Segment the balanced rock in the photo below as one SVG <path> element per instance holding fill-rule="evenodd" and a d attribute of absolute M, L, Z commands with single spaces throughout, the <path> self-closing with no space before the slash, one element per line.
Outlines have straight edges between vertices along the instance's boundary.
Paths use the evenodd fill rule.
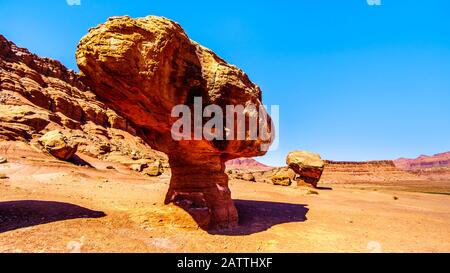
<path fill-rule="evenodd" d="M 67 137 L 58 130 L 54 130 L 47 133 L 41 137 L 38 141 L 43 147 L 45 151 L 46 151 L 55 157 L 61 160 L 65 160 L 66 161 L 72 158 L 75 154 L 77 150 L 77 145 L 72 143 Z"/>
<path fill-rule="evenodd" d="M 248 76 L 241 70 L 227 63 L 210 50 L 189 39 L 180 25 L 168 19 L 154 16 L 135 19 L 126 16 L 111 18 L 105 23 L 91 30 L 79 43 L 76 55 L 82 81 L 108 106 L 133 124 L 137 134 L 152 147 L 167 154 L 172 173 L 170 186 L 165 200 L 166 204 L 173 203 L 183 208 L 197 220 L 202 228 L 229 228 L 237 225 L 239 218 L 228 187 L 228 177 L 225 173 L 225 162 L 236 158 L 259 156 L 264 155 L 268 149 L 261 149 L 262 145 L 269 147 L 273 140 L 272 123 L 269 117 L 260 122 L 259 132 L 267 132 L 256 139 L 249 137 L 249 128 L 245 128 L 244 139 L 227 140 L 187 138 L 178 141 L 172 137 L 172 127 L 179 118 L 174 118 L 171 114 L 175 106 L 182 105 L 194 109 L 195 101 L 201 98 L 204 104 L 218 106 L 225 114 L 226 106 L 246 105 L 251 104 L 259 108 L 262 99 L 260 88 L 249 80 Z M 255 117 L 255 111 L 246 111 L 245 115 L 249 118 Z M 215 128 L 219 131 L 228 132 L 233 128 Z M 208 121 L 202 120 L 202 126 Z M 238 117 L 234 116 L 235 125 Z"/>
<path fill-rule="evenodd" d="M 303 151 L 292 151 L 287 157 L 286 164 L 287 162 L 288 167 L 292 169 L 298 176 L 297 181 L 299 185 L 304 185 L 316 187 L 322 175 L 324 169 L 325 163 L 321 158 L 319 154 Z"/>

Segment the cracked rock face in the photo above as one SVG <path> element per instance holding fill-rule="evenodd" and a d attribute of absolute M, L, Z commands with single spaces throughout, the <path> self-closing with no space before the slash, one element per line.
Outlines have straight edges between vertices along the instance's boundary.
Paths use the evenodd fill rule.
<path fill-rule="evenodd" d="M 245 140 L 173 140 L 171 132 L 172 125 L 179 119 L 171 116 L 172 108 L 177 105 L 186 105 L 192 109 L 195 98 L 201 97 L 204 105 L 217 104 L 225 114 L 226 105 L 261 106 L 261 90 L 248 77 L 243 71 L 227 63 L 210 50 L 189 39 L 183 29 L 177 23 L 164 18 L 151 16 L 146 18 L 112 17 L 105 23 L 93 29 L 81 40 L 77 50 L 77 60 L 83 82 L 89 86 L 103 102 L 129 120 L 142 138 L 153 147 L 168 154 L 172 173 L 171 183 L 166 198 L 166 203 L 175 203 L 189 212 L 201 227 L 209 229 L 214 228 L 228 228 L 237 225 L 238 217 L 228 186 L 228 178 L 225 172 L 225 162 L 232 159 L 265 155 L 265 151 L 260 145 L 270 145 L 273 139 L 272 126 L 270 117 L 258 128 L 267 134 L 255 138 L 249 138 L 248 127 Z M 254 116 L 256 112 L 246 111 L 247 118 Z"/>

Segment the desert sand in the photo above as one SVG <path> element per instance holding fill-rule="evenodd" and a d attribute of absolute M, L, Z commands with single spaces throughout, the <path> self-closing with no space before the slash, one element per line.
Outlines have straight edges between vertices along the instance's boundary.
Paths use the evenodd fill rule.
<path fill-rule="evenodd" d="M 370 183 L 321 185 L 319 191 L 301 187 L 280 187 L 269 184 L 232 180 L 230 186 L 240 219 L 238 228 L 225 231 L 206 231 L 199 229 L 189 214 L 176 206 L 162 204 L 170 181 L 168 174 L 155 178 L 143 176 L 118 163 L 111 163 L 80 155 L 91 167 L 79 166 L 44 155 L 23 142 L 1 142 L 1 156 L 7 157 L 8 162 L 0 166 L 0 171 L 8 177 L 0 181 L 0 252 L 250 252 L 254 253 L 279 252 L 450 252 L 450 195 L 422 193 L 407 183 L 401 188 Z M 440 181 L 441 185 L 450 186 L 449 182 Z"/>

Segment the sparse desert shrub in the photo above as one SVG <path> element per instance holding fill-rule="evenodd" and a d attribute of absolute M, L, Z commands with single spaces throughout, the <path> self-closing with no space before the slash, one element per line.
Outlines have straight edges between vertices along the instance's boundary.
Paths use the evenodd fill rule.
<path fill-rule="evenodd" d="M 399 198 L 396 196 L 393 197 L 394 200 L 398 200 Z"/>

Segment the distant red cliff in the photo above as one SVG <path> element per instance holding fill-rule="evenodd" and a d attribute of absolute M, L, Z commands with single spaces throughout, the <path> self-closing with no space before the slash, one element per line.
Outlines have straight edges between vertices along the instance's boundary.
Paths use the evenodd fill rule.
<path fill-rule="evenodd" d="M 445 153 L 441 153 L 430 156 L 424 155 L 414 159 L 401 158 L 394 161 L 395 165 L 399 168 L 406 170 L 416 170 L 432 168 L 445 167 L 450 167 L 450 151 Z"/>
<path fill-rule="evenodd" d="M 237 159 L 231 160 L 226 163 L 227 170 L 228 169 L 236 169 L 259 170 L 264 171 L 273 169 L 273 167 L 268 166 L 261 163 L 252 158 L 239 158 Z"/>
<path fill-rule="evenodd" d="M 324 172 L 321 181 L 325 183 L 359 182 L 381 182 L 410 181 L 420 180 L 420 177 L 416 174 L 403 170 L 395 166 L 393 161 L 386 160 L 382 161 L 349 162 L 337 161 L 326 161 Z"/>

